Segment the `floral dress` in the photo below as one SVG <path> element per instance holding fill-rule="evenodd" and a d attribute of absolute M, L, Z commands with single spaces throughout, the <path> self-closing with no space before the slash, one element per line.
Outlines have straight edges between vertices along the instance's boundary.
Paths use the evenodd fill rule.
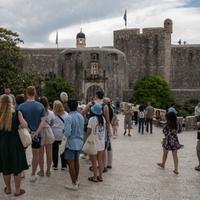
<path fill-rule="evenodd" d="M 165 126 L 163 130 L 163 132 L 165 136 L 165 138 L 163 138 L 162 146 L 167 150 L 177 150 L 181 148 L 182 146 L 179 142 L 177 134 L 177 130 L 170 130 L 168 126 Z"/>

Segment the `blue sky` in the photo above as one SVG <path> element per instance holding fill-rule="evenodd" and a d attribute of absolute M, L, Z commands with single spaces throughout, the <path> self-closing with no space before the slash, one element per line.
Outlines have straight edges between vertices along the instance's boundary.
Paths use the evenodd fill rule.
<path fill-rule="evenodd" d="M 163 27 L 164 18 L 171 18 L 174 24 L 172 38 L 172 42 L 175 43 L 180 39 L 181 39 L 190 43 L 200 43 L 200 39 L 199 35 L 200 31 L 200 0 L 72 0 L 0 0 L 0 26 L 10 29 L 19 33 L 24 42 L 24 47 L 55 47 L 56 32 L 58 31 L 59 35 L 59 47 L 74 47 L 76 34 L 82 28 L 86 35 L 87 39 L 87 46 L 110 46 L 113 42 L 113 30 L 122 29 L 124 26 L 123 16 L 125 8 L 127 8 L 128 24 L 128 28 L 159 27 Z"/>
<path fill-rule="evenodd" d="M 200 7 L 200 0 L 193 0 L 189 1 L 189 3 L 185 6 L 188 7 Z"/>

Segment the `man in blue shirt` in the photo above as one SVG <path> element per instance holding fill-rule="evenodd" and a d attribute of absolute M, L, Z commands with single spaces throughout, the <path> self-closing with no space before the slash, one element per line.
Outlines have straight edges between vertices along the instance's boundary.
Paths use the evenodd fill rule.
<path fill-rule="evenodd" d="M 18 109 L 22 114 L 24 118 L 28 124 L 28 126 L 31 132 L 32 140 L 32 155 L 33 153 L 32 162 L 32 172 L 30 180 L 30 182 L 35 182 L 37 179 L 35 175 L 39 161 L 39 157 L 40 141 L 41 140 L 40 133 L 44 126 L 45 120 L 45 110 L 43 105 L 35 100 L 36 92 L 36 90 L 34 86 L 30 86 L 26 89 L 27 101 L 21 104 Z"/>
<path fill-rule="evenodd" d="M 82 115 L 78 112 L 77 113 L 78 102 L 75 100 L 69 100 L 68 102 L 68 106 L 70 110 L 69 114 L 65 120 L 64 133 L 67 138 L 67 143 L 65 153 L 65 159 L 66 159 L 68 163 L 70 176 L 72 181 L 72 185 L 66 185 L 65 188 L 73 190 L 78 190 L 78 185 L 79 185 L 78 181 L 79 171 L 79 158 L 80 152 L 83 146 L 84 136 L 84 119 Z"/>

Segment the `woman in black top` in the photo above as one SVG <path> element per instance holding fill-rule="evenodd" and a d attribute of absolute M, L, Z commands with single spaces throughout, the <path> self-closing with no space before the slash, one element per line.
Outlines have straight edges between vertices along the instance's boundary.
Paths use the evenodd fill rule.
<path fill-rule="evenodd" d="M 27 127 L 27 124 L 22 115 L 21 112 L 17 112 L 15 111 L 13 106 L 11 97 L 7 95 L 3 95 L 1 96 L 0 97 L 0 173 L 3 173 L 3 176 L 6 187 L 4 188 L 4 192 L 7 194 L 11 194 L 11 174 L 15 175 L 14 176 L 14 178 L 15 186 L 16 190 L 14 195 L 17 196 L 21 195 L 25 193 L 25 190 L 24 190 L 20 188 L 21 180 L 21 172 L 24 170 L 28 169 L 28 166 L 25 154 L 24 148 L 19 137 L 18 130 L 19 123 L 22 127 Z"/>

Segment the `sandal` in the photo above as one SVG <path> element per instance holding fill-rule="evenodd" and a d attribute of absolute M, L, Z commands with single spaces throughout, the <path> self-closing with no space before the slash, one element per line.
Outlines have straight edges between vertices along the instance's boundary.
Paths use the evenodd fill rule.
<path fill-rule="evenodd" d="M 195 169 L 196 171 L 200 171 L 200 165 L 198 166 L 196 166 Z"/>
<path fill-rule="evenodd" d="M 50 177 L 51 176 L 51 172 L 49 171 L 47 171 L 46 174 L 47 177 Z"/>
<path fill-rule="evenodd" d="M 98 176 L 97 175 L 97 179 L 99 182 L 103 182 L 103 179 Z"/>
<path fill-rule="evenodd" d="M 20 188 L 20 193 L 17 194 L 16 192 L 14 195 L 15 197 L 20 196 L 24 194 L 25 194 L 25 190 L 21 189 Z"/>
<path fill-rule="evenodd" d="M 173 173 L 177 175 L 179 174 L 179 172 L 175 170 L 173 170 Z"/>
<path fill-rule="evenodd" d="M 4 188 L 4 193 L 8 195 L 11 194 L 11 191 L 7 191 L 7 187 Z"/>
<path fill-rule="evenodd" d="M 165 168 L 163 164 L 161 163 L 157 163 L 158 166 L 164 169 Z"/>
<path fill-rule="evenodd" d="M 89 177 L 88 180 L 92 182 L 98 182 L 98 179 L 97 178 L 93 176 L 94 177 Z"/>

